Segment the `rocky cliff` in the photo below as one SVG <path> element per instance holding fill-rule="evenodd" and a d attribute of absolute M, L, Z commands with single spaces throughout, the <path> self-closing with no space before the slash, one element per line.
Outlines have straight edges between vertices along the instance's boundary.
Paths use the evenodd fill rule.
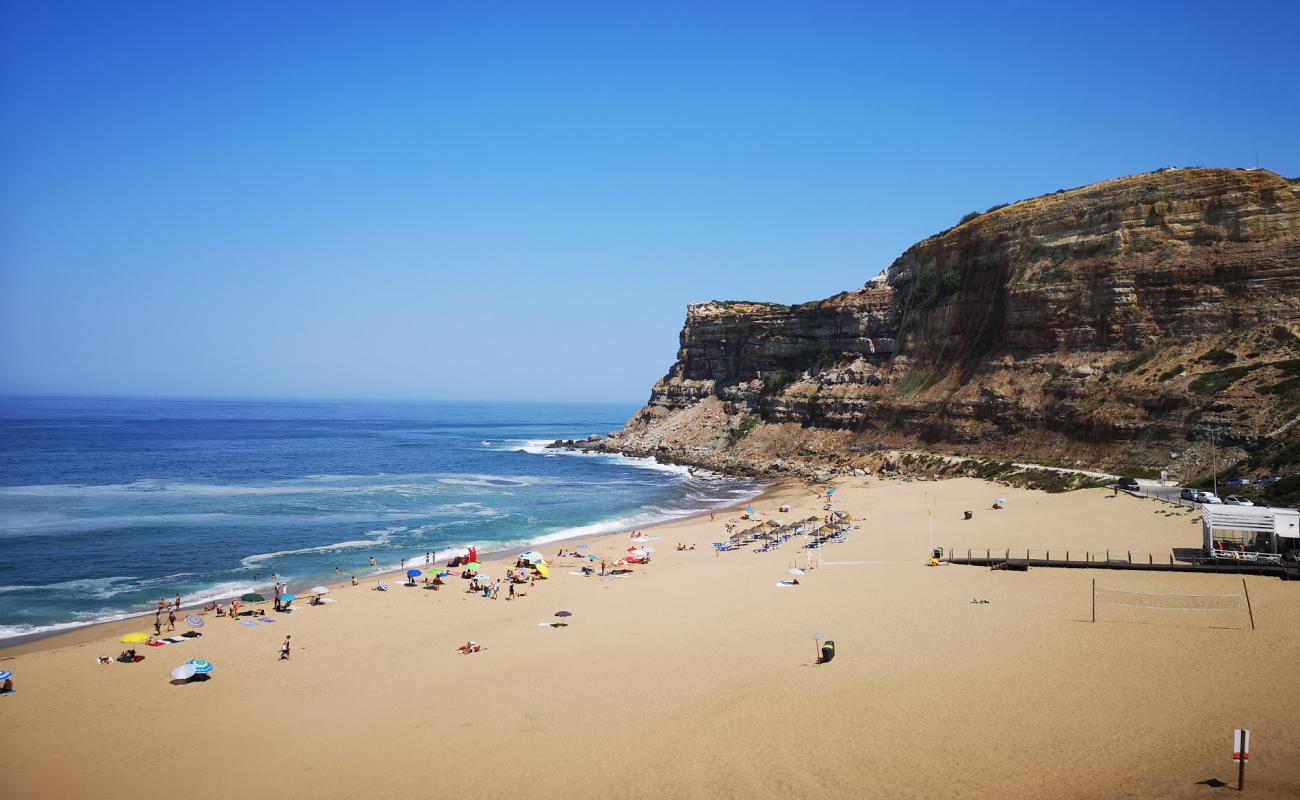
<path fill-rule="evenodd" d="M 779 465 L 800 456 L 866 466 L 881 448 L 908 448 L 1083 466 L 1142 467 L 1190 473 L 1207 464 L 1210 435 L 1230 462 L 1280 447 L 1300 426 L 1287 427 L 1300 411 L 1300 183 L 1258 170 L 1176 169 L 1122 178 L 997 207 L 914 245 L 864 288 L 796 306 L 743 302 L 710 302 L 689 305 L 677 361 L 626 427 L 600 446 L 720 467 Z"/>

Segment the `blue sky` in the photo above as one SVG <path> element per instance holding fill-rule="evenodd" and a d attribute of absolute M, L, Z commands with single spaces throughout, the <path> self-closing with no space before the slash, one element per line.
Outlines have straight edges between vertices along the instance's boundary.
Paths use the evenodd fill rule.
<path fill-rule="evenodd" d="M 954 4 L 690 3 L 75 3 L 3 1 L 0 25 L 0 393 L 641 401 L 673 360 L 686 302 L 711 298 L 804 301 L 862 285 L 911 244 L 973 209 L 1166 165 L 1253 166 L 1300 177 L 1300 72 L 1293 50 L 1300 14 L 1293 3 Z"/>

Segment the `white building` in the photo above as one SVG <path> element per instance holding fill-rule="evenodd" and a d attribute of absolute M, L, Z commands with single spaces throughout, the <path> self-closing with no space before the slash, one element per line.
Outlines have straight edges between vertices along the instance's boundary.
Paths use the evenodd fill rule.
<path fill-rule="evenodd" d="M 1213 555 L 1239 553 L 1254 557 L 1260 554 L 1284 555 L 1300 550 L 1300 510 L 1281 508 L 1216 505 L 1207 504 L 1202 506 L 1203 541 L 1205 550 Z"/>

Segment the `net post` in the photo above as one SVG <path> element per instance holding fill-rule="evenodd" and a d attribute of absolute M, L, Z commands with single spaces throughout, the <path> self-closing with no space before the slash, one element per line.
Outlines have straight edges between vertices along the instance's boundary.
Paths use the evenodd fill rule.
<path fill-rule="evenodd" d="M 1246 599 L 1251 626 L 1251 630 L 1255 630 L 1255 623 L 1253 617 L 1253 610 L 1249 596 L 1246 582 L 1244 578 L 1242 578 L 1243 590 Z"/>

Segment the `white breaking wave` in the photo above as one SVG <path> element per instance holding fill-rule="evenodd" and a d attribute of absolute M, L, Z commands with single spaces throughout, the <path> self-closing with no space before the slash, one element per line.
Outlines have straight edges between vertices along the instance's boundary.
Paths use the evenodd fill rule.
<path fill-rule="evenodd" d="M 326 545 L 256 554 L 241 559 L 241 565 L 246 569 L 253 569 L 263 562 L 280 557 L 313 553 L 324 553 L 352 549 L 377 547 L 389 543 L 394 529 L 377 532 L 376 538 L 370 539 L 345 541 Z"/>

